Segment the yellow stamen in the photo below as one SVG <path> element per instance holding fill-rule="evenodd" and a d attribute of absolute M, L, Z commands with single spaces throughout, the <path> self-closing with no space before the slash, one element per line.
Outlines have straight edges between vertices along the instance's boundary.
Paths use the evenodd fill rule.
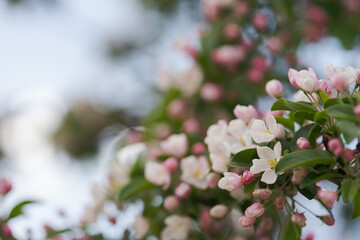
<path fill-rule="evenodd" d="M 199 177 L 201 173 L 200 170 L 196 170 L 194 173 L 194 177 L 197 178 Z"/>
<path fill-rule="evenodd" d="M 272 167 L 271 168 L 275 167 L 277 163 L 276 159 L 272 159 L 268 160 L 268 164 Z"/>
<path fill-rule="evenodd" d="M 265 133 L 272 134 L 270 131 L 271 130 L 265 130 Z"/>
<path fill-rule="evenodd" d="M 239 140 L 241 144 L 246 145 L 245 141 L 243 137 L 239 137 L 241 138 Z"/>

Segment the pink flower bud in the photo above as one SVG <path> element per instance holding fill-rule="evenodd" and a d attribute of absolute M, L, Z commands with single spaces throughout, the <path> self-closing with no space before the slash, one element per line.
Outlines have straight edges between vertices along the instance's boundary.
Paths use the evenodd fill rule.
<path fill-rule="evenodd" d="M 293 69 L 291 67 L 288 72 L 288 77 L 290 82 L 294 87 L 298 89 L 299 87 L 296 81 L 297 75 L 298 73 L 299 72 Z"/>
<path fill-rule="evenodd" d="M 12 187 L 12 185 L 10 181 L 4 178 L 0 179 L 0 195 L 4 195 L 3 196 L 7 194 L 7 193 L 11 191 Z"/>
<path fill-rule="evenodd" d="M 307 172 L 306 168 L 304 167 L 300 167 L 296 168 L 292 170 L 293 174 L 292 179 L 291 178 L 292 183 L 296 184 L 300 184 L 304 177 L 306 176 Z"/>
<path fill-rule="evenodd" d="M 285 136 L 285 129 L 283 125 L 281 124 L 277 124 L 277 128 L 275 137 L 278 138 L 284 138 Z"/>
<path fill-rule="evenodd" d="M 205 83 L 202 87 L 200 92 L 201 96 L 205 101 L 210 102 L 214 102 L 218 101 L 222 98 L 223 94 L 223 89 L 218 84 L 212 83 Z"/>
<path fill-rule="evenodd" d="M 195 155 L 200 155 L 205 153 L 206 149 L 205 145 L 202 143 L 195 143 L 192 147 L 192 153 Z"/>
<path fill-rule="evenodd" d="M 358 103 L 354 109 L 354 111 L 355 115 L 360 116 L 360 103 Z"/>
<path fill-rule="evenodd" d="M 351 162 L 354 158 L 354 152 L 350 149 L 347 148 L 343 149 L 343 150 L 342 154 L 344 158 L 347 162 Z"/>
<path fill-rule="evenodd" d="M 348 82 L 347 78 L 343 75 L 337 75 L 337 76 L 333 78 L 331 82 L 333 87 L 338 91 L 342 91 L 348 89 Z"/>
<path fill-rule="evenodd" d="M 245 212 L 245 216 L 252 218 L 256 218 L 261 216 L 264 212 L 264 209 L 262 204 L 257 203 L 253 203 L 252 205 L 247 208 Z"/>
<path fill-rule="evenodd" d="M 12 232 L 8 224 L 6 222 L 2 227 L 2 235 L 7 238 L 11 238 L 12 236 Z"/>
<path fill-rule="evenodd" d="M 247 106 L 237 105 L 234 109 L 234 115 L 238 118 L 242 120 L 247 124 L 253 119 L 258 118 L 259 116 L 259 114 L 257 110 L 251 105 Z"/>
<path fill-rule="evenodd" d="M 360 83 L 360 68 L 358 71 L 357 69 L 356 76 L 356 82 L 359 83 Z M 359 4 L 360 6 L 360 3 Z"/>
<path fill-rule="evenodd" d="M 185 118 L 186 114 L 186 108 L 185 103 L 183 100 L 179 99 L 173 99 L 175 100 L 171 101 L 169 105 L 168 104 L 167 113 L 168 113 L 170 117 L 177 119 L 181 119 Z"/>
<path fill-rule="evenodd" d="M 174 134 L 168 137 L 167 139 L 160 142 L 160 145 L 164 153 L 167 154 L 177 157 L 181 157 L 185 155 L 188 149 L 188 142 L 187 137 L 186 135 L 182 133 L 183 134 Z"/>
<path fill-rule="evenodd" d="M 327 81 L 323 79 L 322 79 L 320 80 L 319 81 L 319 86 L 322 91 L 328 94 L 331 92 L 331 88 L 330 90 L 329 85 Z"/>
<path fill-rule="evenodd" d="M 264 72 L 261 70 L 257 69 L 253 67 L 254 68 L 249 69 L 246 74 L 247 79 L 252 83 L 258 83 L 262 81 L 264 77 Z"/>
<path fill-rule="evenodd" d="M 277 98 L 281 98 L 282 97 L 283 89 L 284 91 L 283 86 L 281 82 L 275 79 L 273 79 L 266 83 L 265 89 L 267 94 L 270 96 Z"/>
<path fill-rule="evenodd" d="M 239 30 L 239 26 L 235 23 L 228 23 L 225 27 L 223 33 L 226 38 L 230 40 L 236 39 L 239 35 L 240 31 Z"/>
<path fill-rule="evenodd" d="M 214 62 L 220 65 L 231 71 L 237 68 L 238 63 L 244 60 L 246 56 L 246 52 L 244 48 L 240 46 L 224 45 L 213 50 L 211 57 Z"/>
<path fill-rule="evenodd" d="M 163 162 L 163 166 L 170 172 L 176 171 L 178 167 L 178 160 L 175 158 L 171 157 L 169 158 Z"/>
<path fill-rule="evenodd" d="M 134 239 L 142 239 L 145 237 L 149 230 L 149 225 L 150 225 L 148 220 L 142 216 L 135 216 L 135 220 L 132 226 L 135 231 Z"/>
<path fill-rule="evenodd" d="M 291 221 L 300 226 L 301 227 L 305 227 L 306 225 L 306 218 L 303 213 L 294 213 L 291 218 Z"/>
<path fill-rule="evenodd" d="M 266 200 L 267 199 L 271 196 L 272 192 L 270 189 L 255 189 L 252 195 L 256 198 L 258 198 L 262 200 Z"/>
<path fill-rule="evenodd" d="M 179 200 L 174 196 L 169 196 L 167 197 L 166 197 L 163 203 L 164 208 L 168 211 L 172 211 L 179 207 Z"/>
<path fill-rule="evenodd" d="M 242 176 L 242 182 L 245 184 L 250 184 L 254 179 L 254 174 L 247 170 L 247 171 L 244 172 Z"/>
<path fill-rule="evenodd" d="M 338 198 L 338 196 L 337 192 L 335 192 L 327 190 L 318 190 L 316 198 L 320 199 L 327 207 L 332 208 L 335 202 Z"/>
<path fill-rule="evenodd" d="M 207 184 L 209 188 L 216 188 L 218 185 L 218 183 L 220 179 L 220 175 L 216 173 L 213 172 L 213 173 L 208 174 L 206 178 Z"/>
<path fill-rule="evenodd" d="M 241 216 L 239 219 L 239 222 L 242 227 L 250 227 L 255 222 L 256 218 L 254 217 Z"/>
<path fill-rule="evenodd" d="M 283 48 L 283 41 L 280 37 L 274 36 L 268 39 L 266 43 L 266 46 L 269 51 L 273 53 L 279 53 Z"/>
<path fill-rule="evenodd" d="M 265 71 L 269 70 L 270 66 L 270 65 L 265 57 L 261 56 L 256 56 L 251 59 L 251 65 L 252 67 L 261 71 Z"/>
<path fill-rule="evenodd" d="M 274 201 L 274 203 L 277 208 L 277 209 L 281 210 L 284 209 L 284 200 L 281 198 L 276 198 Z"/>
<path fill-rule="evenodd" d="M 305 236 L 305 240 L 314 240 L 314 234 L 313 233 L 309 233 Z"/>
<path fill-rule="evenodd" d="M 335 220 L 331 215 L 327 215 L 327 216 L 320 217 L 320 218 L 326 225 L 330 226 L 334 225 L 335 221 Z"/>
<path fill-rule="evenodd" d="M 342 144 L 341 143 L 339 139 L 335 138 L 331 139 L 328 143 L 328 146 L 329 150 L 335 154 L 337 156 L 341 154 L 343 150 Z"/>
<path fill-rule="evenodd" d="M 274 111 L 267 111 L 267 113 L 265 115 L 269 114 L 273 116 L 274 117 L 282 117 L 284 115 L 285 111 L 281 110 L 276 110 Z M 265 118 L 266 120 L 266 115 Z"/>
<path fill-rule="evenodd" d="M 224 175 L 224 177 L 220 179 L 220 180 L 218 183 L 219 188 L 229 191 L 233 191 L 242 187 L 242 182 L 241 178 L 238 174 L 231 172 L 225 172 Z"/>
<path fill-rule="evenodd" d="M 267 28 L 268 24 L 268 18 L 266 14 L 262 12 L 256 12 L 253 18 L 253 24 L 255 28 L 259 31 L 263 31 Z"/>
<path fill-rule="evenodd" d="M 223 218 L 226 214 L 228 210 L 227 206 L 223 205 L 216 205 L 210 209 L 210 215 L 215 218 Z"/>
<path fill-rule="evenodd" d="M 178 198 L 183 199 L 188 197 L 191 191 L 191 188 L 189 184 L 185 183 L 180 183 L 175 189 L 175 194 Z"/>
<path fill-rule="evenodd" d="M 296 144 L 297 142 L 297 146 L 299 150 L 304 150 L 309 148 L 310 146 L 310 144 L 307 138 L 303 137 L 299 137 L 301 138 L 298 138 Z"/>
<path fill-rule="evenodd" d="M 190 118 L 188 119 L 184 122 L 182 127 L 183 127 L 184 132 L 189 134 L 198 132 L 200 127 L 199 124 L 199 122 L 194 118 Z"/>

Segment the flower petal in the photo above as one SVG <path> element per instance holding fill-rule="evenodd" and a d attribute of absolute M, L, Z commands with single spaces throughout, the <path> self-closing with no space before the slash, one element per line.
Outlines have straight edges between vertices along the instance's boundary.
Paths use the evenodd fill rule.
<path fill-rule="evenodd" d="M 266 160 L 275 159 L 276 157 L 275 152 L 271 149 L 268 147 L 261 147 L 257 146 L 257 153 L 261 160 L 262 159 Z"/>
<path fill-rule="evenodd" d="M 277 123 L 275 119 L 272 115 L 268 115 L 266 118 L 266 124 L 268 128 L 272 134 L 275 134 L 277 127 Z"/>
<path fill-rule="evenodd" d="M 236 138 L 239 139 L 244 133 L 246 129 L 246 125 L 245 122 L 240 119 L 236 119 L 231 121 L 230 122 L 228 128 L 228 132 Z"/>
<path fill-rule="evenodd" d="M 270 170 L 265 171 L 262 176 L 261 181 L 267 183 L 267 184 L 271 184 L 275 183 L 276 179 L 277 179 L 277 175 L 274 170 L 270 169 Z"/>
<path fill-rule="evenodd" d="M 282 147 L 280 142 L 277 142 L 274 147 L 274 151 L 276 158 L 277 162 L 278 161 L 280 160 L 282 151 Z"/>
<path fill-rule="evenodd" d="M 250 167 L 250 171 L 254 174 L 256 174 L 260 172 L 266 171 L 270 169 L 271 169 L 270 165 L 269 165 L 267 160 L 259 159 L 255 159 L 251 162 L 253 162 L 253 164 L 251 168 Z"/>

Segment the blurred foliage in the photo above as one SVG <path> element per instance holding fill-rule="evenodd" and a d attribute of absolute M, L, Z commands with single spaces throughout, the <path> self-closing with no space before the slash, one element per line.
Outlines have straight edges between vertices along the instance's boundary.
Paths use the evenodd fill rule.
<path fill-rule="evenodd" d="M 113 125 L 118 125 L 120 124 L 126 127 L 136 126 L 138 122 L 137 118 L 128 114 L 128 113 L 122 110 L 110 110 L 103 106 L 95 107 L 85 102 L 78 103 L 67 113 L 54 137 L 55 143 L 65 149 L 69 153 L 75 157 L 80 157 L 96 153 L 98 146 L 99 134 L 106 128 Z"/>
<path fill-rule="evenodd" d="M 195 4 L 200 1 L 198 0 L 142 0 L 142 1 L 146 7 L 147 7 L 158 10 L 159 12 L 166 13 L 168 14 L 173 12 L 176 8 L 180 2 L 190 2 L 191 4 Z"/>

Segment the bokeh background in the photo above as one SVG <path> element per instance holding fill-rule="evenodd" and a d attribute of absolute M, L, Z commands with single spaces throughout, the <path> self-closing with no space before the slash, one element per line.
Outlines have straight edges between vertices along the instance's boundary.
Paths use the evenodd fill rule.
<path fill-rule="evenodd" d="M 93 183 L 103 181 L 109 162 L 113 158 L 120 132 L 125 128 L 139 126 L 141 117 L 150 112 L 159 101 L 161 95 L 155 87 L 158 70 L 163 64 L 179 70 L 188 64 L 187 56 L 173 46 L 180 39 L 186 37 L 199 44 L 196 28 L 203 20 L 200 0 L 179 0 L 175 1 L 147 0 L 0 0 L 0 175 L 13 181 L 14 189 L 6 200 L 0 200 L 0 214 L 4 214 L 19 201 L 27 199 L 38 199 L 39 203 L 27 208 L 25 215 L 10 222 L 15 236 L 22 239 L 30 235 L 37 239 L 44 238 L 44 225 L 50 224 L 59 228 L 65 228 L 77 223 L 86 205 L 91 199 L 91 187 Z M 346 50 L 338 39 L 327 37 L 318 42 L 302 44 L 296 52 L 299 62 L 312 67 L 318 72 L 323 73 L 324 64 L 360 67 L 360 48 Z M 346 206 L 337 204 L 334 212 L 337 220 L 335 226 L 329 227 L 314 219 L 309 218 L 305 233 L 314 232 L 317 239 L 355 239 L 360 234 L 359 221 L 348 222 Z M 131 223 L 138 206 L 134 205 L 121 216 L 121 225 L 114 226 L 105 223 L 99 227 L 107 230 L 108 237 L 115 239 L 120 237 L 125 227 Z M 272 103 L 265 97 L 258 100 L 258 105 L 265 110 Z"/>

